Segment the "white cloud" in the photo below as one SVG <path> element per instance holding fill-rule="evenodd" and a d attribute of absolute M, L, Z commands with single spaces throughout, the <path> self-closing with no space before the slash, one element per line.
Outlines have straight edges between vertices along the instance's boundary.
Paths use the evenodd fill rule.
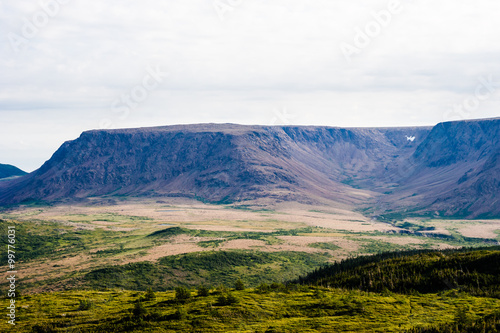
<path fill-rule="evenodd" d="M 128 127 L 178 123 L 227 122 L 271 124 L 275 110 L 285 109 L 296 116 L 292 123 L 340 126 L 379 126 L 432 124 L 441 121 L 449 108 L 473 95 L 479 78 L 492 75 L 500 82 L 500 45 L 497 41 L 500 22 L 497 18 L 500 3 L 492 0 L 464 1 L 401 1 L 402 9 L 348 64 L 339 47 L 342 42 L 353 43 L 357 27 L 363 29 L 374 20 L 372 13 L 387 9 L 390 1 L 304 0 L 243 1 L 220 20 L 210 0 L 121 1 L 91 2 L 80 0 L 65 0 L 54 15 L 23 44 L 20 53 L 10 46 L 9 35 L 23 36 L 23 27 L 45 11 L 38 1 L 0 2 L 0 96 L 0 163 L 12 163 L 29 170 L 38 167 L 62 141 L 77 137 L 81 131 L 99 127 L 102 119 L 110 119 L 114 127 Z M 159 66 L 171 74 L 124 118 L 113 112 L 111 103 L 141 83 L 149 66 Z M 495 93 L 467 116 L 474 118 L 499 116 L 499 93 Z"/>

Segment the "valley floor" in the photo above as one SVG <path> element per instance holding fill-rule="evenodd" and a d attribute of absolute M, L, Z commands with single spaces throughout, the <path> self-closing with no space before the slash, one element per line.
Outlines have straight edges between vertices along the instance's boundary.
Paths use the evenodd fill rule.
<path fill-rule="evenodd" d="M 27 332 L 36 324 L 35 332 L 149 332 L 398 332 L 414 327 L 453 322 L 460 311 L 465 312 L 471 321 L 500 309 L 499 299 L 474 297 L 452 291 L 435 294 L 419 295 L 380 294 L 313 287 L 283 288 L 281 283 L 295 279 L 326 264 L 361 255 L 416 249 L 448 249 L 462 247 L 482 247 L 497 244 L 500 240 L 500 220 L 458 220 L 403 218 L 396 220 L 376 221 L 345 208 L 284 203 L 280 205 L 213 205 L 182 199 L 115 199 L 109 201 L 100 199 L 82 204 L 43 206 L 25 206 L 0 212 L 0 233 L 5 236 L 9 227 L 15 228 L 16 242 L 17 297 L 16 332 Z M 240 278 L 248 288 L 256 288 L 264 283 L 275 283 L 275 289 L 261 290 L 229 291 L 237 301 L 232 304 L 222 304 L 215 288 L 221 285 L 231 286 Z M 156 292 L 156 300 L 142 301 L 143 313 L 135 316 L 133 311 L 140 297 L 149 286 Z M 191 289 L 193 297 L 186 303 L 175 302 L 173 289 L 180 286 Z M 196 296 L 195 288 L 201 285 L 213 286 L 211 294 L 205 297 Z M 2 256 L 0 275 L 6 276 L 8 269 L 6 256 Z M 0 324 L 0 331 L 13 331 L 4 319 Z M 8 285 L 3 281 L 0 286 L 5 296 Z M 1 298 L 0 304 L 5 310 L 8 298 Z"/>

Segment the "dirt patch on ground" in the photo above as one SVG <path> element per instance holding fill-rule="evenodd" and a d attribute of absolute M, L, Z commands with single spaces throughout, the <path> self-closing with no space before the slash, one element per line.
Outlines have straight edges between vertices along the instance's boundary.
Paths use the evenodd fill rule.
<path fill-rule="evenodd" d="M 499 237 L 499 234 L 494 231 L 500 231 L 500 221 L 480 221 L 482 222 L 475 225 L 469 225 L 465 227 L 457 229 L 457 231 L 466 237 L 493 239 Z"/>
<path fill-rule="evenodd" d="M 260 210 L 236 209 L 226 206 L 204 204 L 196 201 L 182 200 L 157 201 L 149 199 L 133 200 L 118 202 L 114 205 L 102 206 L 74 205 L 63 205 L 40 208 L 20 208 L 10 214 L 12 218 L 23 220 L 37 219 L 64 223 L 79 228 L 110 228 L 114 227 L 128 228 L 139 225 L 154 227 L 159 223 L 177 225 L 199 229 L 226 231 L 270 231 L 278 229 L 292 229 L 307 226 L 316 226 L 349 231 L 384 231 L 396 229 L 390 225 L 371 220 L 358 213 L 342 209 L 319 206 L 307 206 L 291 203 L 278 207 L 273 211 L 264 209 Z"/>
<path fill-rule="evenodd" d="M 197 243 L 200 241 L 210 240 L 213 238 L 204 238 L 194 237 L 187 235 L 178 235 L 171 238 L 168 243 L 156 246 L 148 250 L 146 255 L 139 256 L 127 262 L 152 261 L 156 261 L 161 258 L 166 256 L 182 254 L 194 252 L 205 251 L 209 251 L 213 248 L 206 248 L 198 246 Z"/>
<path fill-rule="evenodd" d="M 231 240 L 226 242 L 220 247 L 222 250 L 237 249 L 251 250 L 256 249 L 263 250 L 267 247 L 266 242 L 262 241 L 263 240 L 241 239 L 237 239 L 235 240 Z"/>
<path fill-rule="evenodd" d="M 320 249 L 312 248 L 307 245 L 317 243 L 331 243 L 339 247 L 344 251 L 356 251 L 359 249 L 359 245 L 357 242 L 342 238 L 338 237 L 321 237 L 299 236 L 278 236 L 279 239 L 284 240 L 288 244 L 300 248 L 309 250 L 305 252 L 325 252 L 325 250 Z"/>
<path fill-rule="evenodd" d="M 416 238 L 412 237 L 396 237 L 374 236 L 362 236 L 361 238 L 367 239 L 378 240 L 389 243 L 400 245 L 408 245 L 415 244 L 417 245 L 426 243 L 427 242 L 423 239 Z"/>
<path fill-rule="evenodd" d="M 216 231 L 237 232 L 272 232 L 272 230 L 265 230 L 253 229 L 228 226 L 218 225 L 184 225 L 182 226 L 188 229 L 201 230 Z"/>
<path fill-rule="evenodd" d="M 423 234 L 431 234 L 429 235 L 435 234 L 439 234 L 446 235 L 450 236 L 451 235 L 450 231 L 446 229 L 443 227 L 437 227 L 433 230 L 426 231 L 426 230 L 420 232 Z"/>
<path fill-rule="evenodd" d="M 95 265 L 95 264 L 88 262 L 93 258 L 84 254 L 56 260 L 47 260 L 43 262 L 33 262 L 27 263 L 19 262 L 17 268 L 18 276 L 22 278 L 24 282 L 29 283 L 58 277 L 66 275 L 70 271 L 76 271 L 86 269 Z"/>
<path fill-rule="evenodd" d="M 455 249 L 460 248 L 462 247 L 456 246 L 452 246 L 448 244 L 442 243 L 437 243 L 439 244 L 435 244 L 430 248 L 438 250 Z"/>

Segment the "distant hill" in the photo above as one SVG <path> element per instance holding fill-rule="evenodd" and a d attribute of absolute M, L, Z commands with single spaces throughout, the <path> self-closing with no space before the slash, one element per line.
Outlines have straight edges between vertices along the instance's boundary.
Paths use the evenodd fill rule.
<path fill-rule="evenodd" d="M 433 127 L 380 128 L 348 128 L 305 126 L 248 126 L 229 124 L 203 124 L 115 130 L 97 130 L 84 132 L 78 139 L 64 143 L 40 169 L 24 177 L 0 184 L 0 205 L 6 205 L 35 200 L 52 201 L 108 195 L 133 196 L 183 196 L 211 202 L 244 202 L 255 199 L 270 202 L 293 201 L 363 208 L 372 216 L 403 214 L 469 217 L 500 217 L 498 199 L 500 191 L 499 155 L 500 119 L 440 123 Z"/>
<path fill-rule="evenodd" d="M 27 174 L 27 173 L 16 167 L 11 165 L 5 164 L 0 164 L 0 179 L 16 176 L 21 176 Z"/>
<path fill-rule="evenodd" d="M 215 202 L 229 202 L 265 198 L 271 200 L 308 202 L 328 200 L 347 205 L 363 202 L 376 194 L 364 189 L 354 189 L 350 183 L 352 179 L 369 179 L 374 174 L 379 174 L 393 162 L 393 156 L 409 157 L 420 141 L 430 132 L 431 128 L 385 129 L 349 129 L 325 127 L 300 127 L 246 126 L 227 124 L 202 124 L 194 125 L 115 130 L 99 130 L 84 132 L 78 139 L 64 143 L 40 169 L 24 177 L 0 186 L 0 203 L 8 204 L 32 200 L 52 201 L 68 198 L 80 198 L 105 195 L 182 196 Z M 405 134 L 416 135 L 419 139 L 412 142 L 406 140 Z M 371 181 L 365 187 L 369 189 Z"/>

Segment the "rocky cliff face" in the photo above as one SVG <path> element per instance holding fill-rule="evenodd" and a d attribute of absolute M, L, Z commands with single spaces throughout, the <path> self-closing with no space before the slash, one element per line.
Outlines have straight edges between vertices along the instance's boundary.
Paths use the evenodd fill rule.
<path fill-rule="evenodd" d="M 116 130 L 85 131 L 77 140 L 66 142 L 39 170 L 18 179 L 0 184 L 0 204 L 11 204 L 29 200 L 43 200 L 47 201 L 108 195 L 143 196 L 183 196 L 218 202 L 238 201 L 261 198 L 307 202 L 329 201 L 347 205 L 366 205 L 374 207 L 373 214 L 394 210 L 422 213 L 435 210 L 444 215 L 485 216 L 499 215 L 496 198 L 500 188 L 498 160 L 500 145 L 498 141 L 499 119 L 490 120 L 444 123 L 431 128 L 343 128 L 296 126 L 244 126 L 228 124 L 209 124 Z"/>
<path fill-rule="evenodd" d="M 382 211 L 389 209 L 425 214 L 433 214 L 443 216 L 472 217 L 500 217 L 500 206 L 497 198 L 500 194 L 500 184 L 498 156 L 500 148 L 500 118 L 485 120 L 448 122 L 436 125 L 425 139 L 416 149 L 409 159 L 400 163 L 395 177 L 398 185 L 390 194 L 380 199 L 380 206 Z"/>

